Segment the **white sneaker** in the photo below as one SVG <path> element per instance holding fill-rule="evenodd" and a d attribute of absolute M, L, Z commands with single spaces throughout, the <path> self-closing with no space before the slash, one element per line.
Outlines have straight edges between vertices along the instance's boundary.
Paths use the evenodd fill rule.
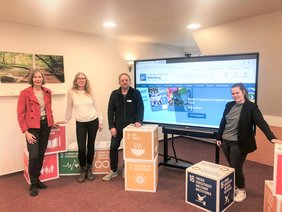
<path fill-rule="evenodd" d="M 103 181 L 109 181 L 113 178 L 118 176 L 118 172 L 116 171 L 117 172 L 113 172 L 112 169 L 109 173 L 102 178 Z"/>
<path fill-rule="evenodd" d="M 235 190 L 236 195 L 234 197 L 234 201 L 237 202 L 242 202 L 245 198 L 246 200 L 247 194 L 246 196 L 246 191 L 242 189 L 237 189 L 237 193 Z"/>

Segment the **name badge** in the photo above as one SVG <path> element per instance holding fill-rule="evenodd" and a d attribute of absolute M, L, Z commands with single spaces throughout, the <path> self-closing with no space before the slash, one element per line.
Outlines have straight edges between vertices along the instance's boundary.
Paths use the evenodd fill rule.
<path fill-rule="evenodd" d="M 126 101 L 131 103 L 133 101 L 129 99 Z"/>

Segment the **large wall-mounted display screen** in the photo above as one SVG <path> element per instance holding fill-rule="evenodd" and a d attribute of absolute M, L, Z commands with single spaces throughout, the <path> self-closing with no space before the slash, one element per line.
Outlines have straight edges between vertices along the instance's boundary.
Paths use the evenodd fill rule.
<path fill-rule="evenodd" d="M 257 85 L 259 57 L 259 53 L 249 53 L 247 54 L 225 55 L 202 56 L 198 57 L 172 58 L 143 60 L 138 60 L 134 62 L 135 78 L 135 88 L 140 91 L 144 102 L 144 122 L 157 124 L 165 126 L 201 127 L 212 128 L 218 128 L 226 102 L 232 101 L 231 92 L 231 86 L 235 83 L 243 82 L 248 91 L 250 100 L 256 102 L 257 98 Z"/>

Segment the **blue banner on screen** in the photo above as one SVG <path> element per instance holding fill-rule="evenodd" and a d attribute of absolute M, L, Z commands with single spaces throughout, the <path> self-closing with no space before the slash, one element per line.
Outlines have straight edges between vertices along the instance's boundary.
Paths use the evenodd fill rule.
<path fill-rule="evenodd" d="M 160 125 L 174 125 L 199 127 L 218 128 L 220 120 L 222 116 L 224 108 L 227 102 L 232 101 L 231 90 L 231 86 L 235 83 L 242 82 L 246 87 L 251 101 L 256 102 L 257 92 L 258 54 L 252 54 L 212 56 L 186 58 L 173 58 L 150 60 L 135 61 L 135 86 L 141 93 L 144 103 L 144 121 L 147 123 L 156 123 Z"/>

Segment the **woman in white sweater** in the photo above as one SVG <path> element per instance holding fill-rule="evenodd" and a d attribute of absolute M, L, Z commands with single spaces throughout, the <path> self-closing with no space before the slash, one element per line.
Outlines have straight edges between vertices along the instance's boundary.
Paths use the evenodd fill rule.
<path fill-rule="evenodd" d="M 78 147 L 78 154 L 80 166 L 80 175 L 78 178 L 78 182 L 83 182 L 87 179 L 90 180 L 94 180 L 94 176 L 92 173 L 92 166 L 95 150 L 95 142 L 97 130 L 102 131 L 102 126 L 103 118 L 99 108 L 93 91 L 90 86 L 90 82 L 85 74 L 81 72 L 76 74 L 74 79 L 72 88 L 68 91 L 67 100 L 67 105 L 65 117 L 65 120 L 57 123 L 58 124 L 64 124 L 69 122 L 72 117 L 72 114 L 74 114 L 76 121 L 76 132 Z"/>

